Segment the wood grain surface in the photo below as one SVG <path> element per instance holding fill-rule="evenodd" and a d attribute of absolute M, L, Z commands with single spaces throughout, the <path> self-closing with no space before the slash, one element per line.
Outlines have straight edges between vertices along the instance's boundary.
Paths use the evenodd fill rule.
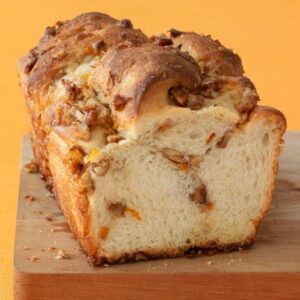
<path fill-rule="evenodd" d="M 197 257 L 192 259 L 186 258 L 169 259 L 93 268 L 88 264 L 77 242 L 73 239 L 63 215 L 38 174 L 27 174 L 22 166 L 32 157 L 28 137 L 24 139 L 22 161 L 14 259 L 14 299 L 173 299 L 300 299 L 300 132 L 288 132 L 285 137 L 286 143 L 280 159 L 280 168 L 271 208 L 268 215 L 261 225 L 255 245 L 247 251 Z M 57 251 L 49 251 L 51 247 L 64 250 L 70 255 L 70 259 L 57 259 Z M 24 200 L 25 195 L 34 196 L 34 201 Z"/>

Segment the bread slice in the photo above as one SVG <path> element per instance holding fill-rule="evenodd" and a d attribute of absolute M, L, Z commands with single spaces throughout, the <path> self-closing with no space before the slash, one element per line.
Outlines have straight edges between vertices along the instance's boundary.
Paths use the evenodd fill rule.
<path fill-rule="evenodd" d="M 226 251 L 250 246 L 254 241 L 259 224 L 269 208 L 277 170 L 278 158 L 286 125 L 284 116 L 273 108 L 257 106 L 257 93 L 251 81 L 244 76 L 240 58 L 217 42 L 206 36 L 171 29 L 167 35 L 149 39 L 140 31 L 133 28 L 129 20 L 118 21 L 104 14 L 88 13 L 50 28 L 37 47 L 19 61 L 19 70 L 31 122 L 31 135 L 33 148 L 41 172 L 54 193 L 67 219 L 72 231 L 85 250 L 90 261 L 94 265 L 152 258 L 180 256 L 186 254 L 196 254 L 213 250 Z"/>

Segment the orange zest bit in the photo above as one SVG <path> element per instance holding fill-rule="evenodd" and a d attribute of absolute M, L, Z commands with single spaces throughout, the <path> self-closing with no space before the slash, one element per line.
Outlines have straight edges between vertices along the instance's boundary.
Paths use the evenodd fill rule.
<path fill-rule="evenodd" d="M 213 209 L 214 205 L 212 202 L 207 202 L 206 206 L 208 211 L 209 211 Z"/>
<path fill-rule="evenodd" d="M 126 207 L 125 212 L 129 214 L 133 217 L 138 221 L 141 221 L 141 218 L 139 214 L 136 210 L 129 208 L 127 208 Z"/>
<path fill-rule="evenodd" d="M 101 240 L 106 240 L 108 236 L 109 232 L 109 227 L 105 226 L 102 226 L 100 229 L 100 236 Z"/>
<path fill-rule="evenodd" d="M 179 164 L 179 169 L 182 171 L 187 171 L 189 168 L 189 163 L 187 162 L 183 162 Z"/>

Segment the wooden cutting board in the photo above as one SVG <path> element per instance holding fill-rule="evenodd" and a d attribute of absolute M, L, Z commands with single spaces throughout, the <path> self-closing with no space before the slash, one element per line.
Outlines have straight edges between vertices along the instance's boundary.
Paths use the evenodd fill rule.
<path fill-rule="evenodd" d="M 193 259 L 185 258 L 169 259 L 93 268 L 87 262 L 77 243 L 73 238 L 63 215 L 38 174 L 27 174 L 22 166 L 32 158 L 28 136 L 24 139 L 22 155 L 19 200 L 16 227 L 16 236 L 14 258 L 14 291 L 15 299 L 129 299 L 243 299 L 300 299 L 300 132 L 288 132 L 285 137 L 286 143 L 280 159 L 280 168 L 272 208 L 260 228 L 255 245 L 247 251 L 198 257 Z M 57 252 L 49 251 L 51 247 L 64 250 L 70 255 L 70 259 L 57 260 Z M 27 194 L 33 196 L 35 200 L 31 202 L 24 199 Z"/>

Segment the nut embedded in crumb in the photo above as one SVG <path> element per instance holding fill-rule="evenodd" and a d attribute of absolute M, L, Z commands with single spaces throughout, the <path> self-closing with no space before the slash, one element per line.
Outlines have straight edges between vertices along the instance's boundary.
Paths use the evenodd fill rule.
<path fill-rule="evenodd" d="M 104 176 L 107 172 L 110 167 L 110 163 L 108 159 L 102 159 L 99 163 L 95 164 L 94 169 L 93 169 L 96 175 L 100 176 Z"/>
<path fill-rule="evenodd" d="M 229 130 L 227 131 L 226 131 L 222 138 L 217 142 L 216 146 L 219 148 L 226 148 L 228 142 L 231 136 L 232 132 L 233 131 Z"/>
<path fill-rule="evenodd" d="M 173 162 L 178 163 L 182 163 L 184 157 L 183 153 L 177 150 L 169 148 L 163 148 L 161 151 L 164 157 L 172 161 Z"/>
<path fill-rule="evenodd" d="M 124 204 L 120 202 L 115 202 L 117 203 L 112 203 L 108 205 L 108 208 L 107 206 L 109 212 L 113 213 L 114 215 L 119 217 L 124 216 L 125 208 L 126 210 L 126 205 L 124 205 Z"/>
<path fill-rule="evenodd" d="M 66 259 L 70 259 L 70 255 L 64 250 L 63 249 L 59 249 L 57 254 L 59 254 L 53 258 L 55 258 L 55 259 L 59 260 Z"/>
<path fill-rule="evenodd" d="M 36 199 L 32 196 L 33 195 L 28 194 L 24 195 L 24 199 L 28 202 L 32 202 Z"/>
<path fill-rule="evenodd" d="M 22 248 L 26 251 L 28 251 L 30 248 L 26 245 Z"/>
<path fill-rule="evenodd" d="M 211 261 L 207 261 L 207 265 L 212 265 L 213 262 Z"/>
<path fill-rule="evenodd" d="M 205 204 L 207 203 L 206 198 L 206 189 L 204 184 L 200 183 L 198 186 L 190 196 L 191 200 L 198 204 Z"/>
<path fill-rule="evenodd" d="M 172 87 L 169 91 L 169 96 L 172 101 L 179 105 L 183 107 L 186 107 L 188 104 L 188 100 L 189 92 L 185 87 L 179 86 L 177 87 Z"/>
<path fill-rule="evenodd" d="M 38 167 L 37 163 L 33 160 L 29 162 L 24 165 L 25 169 L 28 173 L 37 173 L 38 171 Z"/>
<path fill-rule="evenodd" d="M 111 135 L 107 136 L 107 142 L 110 143 L 117 143 L 122 140 L 124 140 L 124 138 L 122 136 L 118 135 Z"/>

